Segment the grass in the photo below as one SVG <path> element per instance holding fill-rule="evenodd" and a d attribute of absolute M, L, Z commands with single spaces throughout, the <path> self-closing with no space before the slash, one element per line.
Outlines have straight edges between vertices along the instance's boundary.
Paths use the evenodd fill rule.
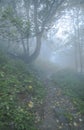
<path fill-rule="evenodd" d="M 84 114 L 84 75 L 70 70 L 64 70 L 60 71 L 53 76 L 53 79 L 56 85 L 57 83 L 63 90 L 64 94 L 66 94 L 71 97 L 72 100 L 75 105 L 76 107 L 77 105 L 77 109 L 78 108 L 80 112 Z"/>
<path fill-rule="evenodd" d="M 20 60 L 16 61 L 17 60 L 12 60 L 8 57 L 2 52 L 0 50 L 0 130 L 8 130 L 12 129 L 17 130 L 37 130 L 36 125 L 36 115 L 35 115 L 38 111 L 38 107 L 42 107 L 42 105 L 44 98 L 45 92 L 44 88 L 41 83 L 36 77 L 34 73 L 29 66 L 25 64 L 21 61 Z"/>

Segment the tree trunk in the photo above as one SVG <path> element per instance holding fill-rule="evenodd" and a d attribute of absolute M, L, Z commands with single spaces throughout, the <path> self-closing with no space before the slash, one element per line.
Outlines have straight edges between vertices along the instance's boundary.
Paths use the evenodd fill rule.
<path fill-rule="evenodd" d="M 80 33 L 79 20 L 79 11 L 81 10 L 78 10 L 77 15 L 77 28 L 78 26 L 77 34 L 77 40 L 78 48 L 79 60 L 79 72 L 83 73 L 82 72 L 82 51 L 80 39 Z"/>
<path fill-rule="evenodd" d="M 12 56 L 16 58 L 17 58 L 21 59 L 27 63 L 30 63 L 34 61 L 38 56 L 40 52 L 41 46 L 41 40 L 43 31 L 41 34 L 38 27 L 38 22 L 37 7 L 37 2 L 38 4 L 37 0 L 34 0 L 34 23 L 35 27 L 36 41 L 36 47 L 33 53 L 34 54 L 29 55 L 29 38 L 25 39 L 27 40 L 25 45 L 24 40 L 22 34 L 21 35 L 21 42 L 23 49 L 23 54 L 18 56 L 17 54 L 17 56 L 12 54 L 10 55 Z M 29 8 L 27 9 L 26 1 L 25 0 L 25 5 L 27 13 L 27 18 L 29 21 Z M 29 7 L 29 2 L 28 5 Z"/>
<path fill-rule="evenodd" d="M 28 37 L 26 43 L 27 41 L 27 54 L 29 58 L 29 39 Z"/>
<path fill-rule="evenodd" d="M 36 37 L 36 47 L 34 53 L 30 56 L 29 57 L 27 62 L 33 62 L 35 59 L 36 61 L 36 59 L 40 53 L 41 47 L 41 37 L 43 36 L 39 35 Z"/>
<path fill-rule="evenodd" d="M 29 17 L 30 5 L 30 0 L 24 0 L 25 9 L 26 9 L 27 20 L 31 19 Z M 29 49 L 29 36 L 27 36 L 26 44 L 27 50 L 27 54 L 29 58 L 29 52 L 30 54 Z"/>
<path fill-rule="evenodd" d="M 22 35 L 21 38 L 21 42 L 23 49 L 23 55 L 25 55 L 27 50 L 26 49 L 24 41 Z"/>

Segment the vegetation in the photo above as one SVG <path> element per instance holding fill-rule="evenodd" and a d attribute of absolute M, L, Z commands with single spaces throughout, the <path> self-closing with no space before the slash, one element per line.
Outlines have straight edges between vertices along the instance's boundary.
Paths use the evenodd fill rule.
<path fill-rule="evenodd" d="M 31 70 L 27 69 L 29 67 L 26 65 L 21 61 L 10 60 L 7 56 L 6 57 L 0 49 L 0 130 L 8 130 L 12 129 L 17 130 L 36 130 L 35 125 L 36 127 L 36 123 L 37 123 L 41 120 L 40 116 L 38 117 L 36 116 L 36 112 L 37 114 L 39 110 L 38 108 L 42 106 L 43 99 L 44 95 L 44 91 L 40 82 L 34 75 L 34 74 Z"/>
<path fill-rule="evenodd" d="M 54 16 L 57 17 L 56 14 L 58 11 L 58 10 L 62 5 L 65 0 L 57 0 L 47 1 L 29 0 L 25 0 L 21 1 L 17 0 L 17 1 L 10 0 L 10 4 L 8 0 L 6 2 L 2 1 L 0 1 L 1 7 L 0 20 L 1 20 L 0 24 L 1 32 L 0 30 L 1 37 L 5 37 L 5 38 L 8 42 L 8 46 L 9 46 L 15 50 L 17 50 L 13 48 L 17 48 L 18 45 L 21 50 L 17 49 L 18 50 L 14 53 L 13 49 L 12 52 L 13 57 L 16 57 L 23 60 L 28 63 L 29 63 L 35 60 L 39 54 L 40 52 L 42 42 L 41 44 L 41 42 L 42 36 L 45 30 L 49 28 L 50 28 L 51 24 L 51 18 L 52 20 Z M 34 51 L 31 55 L 30 43 L 31 45 L 31 38 L 33 41 L 33 43 L 37 43 L 36 44 L 36 47 L 34 49 Z M 8 50 L 10 54 L 10 52 L 12 51 Z M 23 11 L 20 10 L 24 10 L 24 14 Z M 33 38 L 35 39 L 37 40 L 33 40 Z M 35 45 L 35 44 L 32 45 L 35 46 Z M 16 52 L 18 51 L 19 53 Z M 17 55 L 14 54 L 16 53 Z"/>
<path fill-rule="evenodd" d="M 53 76 L 53 81 L 54 79 L 55 84 L 57 84 L 63 89 L 64 93 L 65 94 L 66 94 L 71 97 L 72 101 L 73 101 L 74 105 L 76 105 L 80 112 L 83 113 L 84 113 L 84 75 L 73 71 L 67 70 L 64 70 L 60 71 Z"/>
<path fill-rule="evenodd" d="M 37 130 L 37 127 L 43 118 L 43 129 L 48 129 L 48 121 L 51 122 L 52 128 L 49 129 L 59 128 L 60 129 L 74 129 L 73 125 L 79 129 L 83 123 L 83 118 L 81 113 L 84 113 L 84 59 L 83 61 L 84 53 L 84 4 L 83 0 L 47 0 L 0 0 L 0 130 Z M 58 71 L 63 67 L 74 69 L 74 72 L 67 70 Z M 74 111 L 77 106 L 79 113 L 76 109 L 76 115 L 74 115 Z M 45 95 L 45 89 L 46 91 L 46 95 L 45 102 L 43 103 Z M 41 82 L 45 83 L 43 88 Z M 54 112 L 57 124 L 53 117 L 54 117 Z M 69 120 L 67 125 L 65 120 Z M 68 127 L 70 122 L 72 127 Z M 68 95 L 66 99 L 65 93 Z M 72 100 L 68 100 L 70 96 Z M 68 105 L 70 109 L 66 109 Z M 52 80 L 50 79 L 53 74 Z M 39 58 L 36 60 L 37 56 Z M 54 76 L 53 73 L 56 73 Z M 55 72 L 59 71 L 58 73 Z"/>

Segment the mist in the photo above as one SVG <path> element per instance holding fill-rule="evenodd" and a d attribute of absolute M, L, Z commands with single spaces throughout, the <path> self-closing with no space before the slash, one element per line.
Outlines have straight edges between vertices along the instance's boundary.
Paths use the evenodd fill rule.
<path fill-rule="evenodd" d="M 75 65 L 75 61 L 74 52 L 73 48 L 69 45 L 68 47 L 63 47 L 63 48 L 59 50 L 59 49 L 55 51 L 53 50 L 52 49 L 52 48 L 47 45 L 51 43 L 49 43 L 47 42 L 46 44 L 44 40 L 43 45 L 41 48 L 41 51 L 39 56 L 35 62 L 35 65 L 39 68 L 44 71 L 48 71 L 49 72 L 54 73 L 60 70 L 65 69 L 76 70 Z"/>
<path fill-rule="evenodd" d="M 82 0 L 5 0 L 0 0 L 0 130 L 84 130 L 84 1 Z"/>

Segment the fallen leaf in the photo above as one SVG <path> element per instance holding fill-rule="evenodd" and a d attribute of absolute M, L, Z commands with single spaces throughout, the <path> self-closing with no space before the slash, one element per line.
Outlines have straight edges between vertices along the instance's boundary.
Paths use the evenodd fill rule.
<path fill-rule="evenodd" d="M 83 119 L 79 118 L 79 121 L 82 122 L 82 120 Z"/>
<path fill-rule="evenodd" d="M 33 108 L 34 104 L 31 100 L 28 104 L 29 107 L 32 108 Z"/>
<path fill-rule="evenodd" d="M 73 123 L 73 124 L 76 128 L 78 126 L 76 122 Z"/>
<path fill-rule="evenodd" d="M 30 86 L 27 87 L 30 89 L 34 88 L 30 85 Z"/>

